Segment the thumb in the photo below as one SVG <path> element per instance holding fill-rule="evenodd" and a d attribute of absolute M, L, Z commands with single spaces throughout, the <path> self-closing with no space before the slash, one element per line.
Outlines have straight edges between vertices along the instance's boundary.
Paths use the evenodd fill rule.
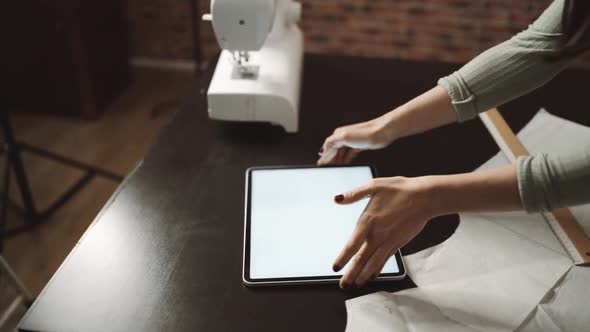
<path fill-rule="evenodd" d="M 348 192 L 338 195 L 334 197 L 335 202 L 339 204 L 350 204 L 358 201 L 368 196 L 375 194 L 377 189 L 372 183 L 357 188 Z"/>

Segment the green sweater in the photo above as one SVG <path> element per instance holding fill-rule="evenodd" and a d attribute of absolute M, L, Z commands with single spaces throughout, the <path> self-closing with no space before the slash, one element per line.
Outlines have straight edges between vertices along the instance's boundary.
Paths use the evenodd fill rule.
<path fill-rule="evenodd" d="M 547 62 L 544 57 L 552 51 L 561 33 L 561 22 L 564 0 L 555 0 L 543 14 L 526 30 L 518 34 L 509 40 L 484 52 L 456 72 L 439 80 L 438 84 L 444 87 L 450 96 L 460 122 L 475 118 L 478 114 L 523 95 L 545 84 L 565 68 L 567 62 Z M 555 155 L 542 154 L 517 158 L 518 184 L 523 207 L 529 212 L 549 210 L 559 207 L 590 203 L 590 146 L 585 149 L 567 154 Z"/>

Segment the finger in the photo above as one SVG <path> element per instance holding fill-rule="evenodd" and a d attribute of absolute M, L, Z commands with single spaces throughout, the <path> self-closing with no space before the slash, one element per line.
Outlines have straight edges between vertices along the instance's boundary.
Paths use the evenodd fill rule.
<path fill-rule="evenodd" d="M 342 288 L 347 288 L 354 284 L 355 279 L 362 270 L 364 266 L 368 260 L 375 250 L 373 246 L 369 245 L 368 242 L 364 242 L 360 249 L 356 254 L 353 259 L 349 267 L 341 279 L 340 284 Z"/>
<path fill-rule="evenodd" d="M 366 240 L 368 233 L 368 218 L 363 215 L 362 214 L 350 238 L 345 245 L 334 262 L 333 266 L 333 270 L 336 272 L 342 269 L 349 261 L 359 250 L 363 244 Z"/>
<path fill-rule="evenodd" d="M 339 165 L 339 162 L 342 157 L 343 149 L 341 148 L 337 150 L 336 154 L 329 164 L 334 165 Z"/>
<path fill-rule="evenodd" d="M 323 154 L 320 157 L 317 162 L 317 165 L 320 166 L 324 166 L 329 164 L 335 156 L 335 153 L 329 150 L 324 150 Z"/>
<path fill-rule="evenodd" d="M 338 152 L 338 150 L 341 145 L 335 140 L 334 136 L 329 136 L 326 140 L 322 148 L 322 153 L 318 161 L 318 165 L 321 166 L 326 165 L 331 163 L 336 156 Z"/>
<path fill-rule="evenodd" d="M 341 204 L 350 204 L 358 201 L 368 196 L 373 195 L 378 191 L 374 183 L 370 183 L 354 189 L 348 192 L 335 196 L 336 203 Z"/>
<path fill-rule="evenodd" d="M 358 149 L 349 149 L 345 155 L 343 163 L 346 164 L 350 164 L 352 161 L 362 150 Z"/>
<path fill-rule="evenodd" d="M 334 159 L 333 164 L 338 165 L 343 165 L 345 156 L 350 149 L 351 148 L 345 147 L 341 147 L 338 151 L 338 152 L 335 158 Z"/>
<path fill-rule="evenodd" d="M 326 139 L 322 147 L 322 155 L 318 161 L 318 165 L 321 166 L 329 164 L 333 161 L 337 154 L 339 149 L 346 145 L 348 135 L 345 130 L 337 129 L 334 133 Z"/>
<path fill-rule="evenodd" d="M 376 276 L 377 277 L 381 274 L 387 263 L 391 258 L 391 257 L 395 255 L 395 253 L 400 249 L 392 249 L 394 250 L 390 250 L 389 255 L 388 253 L 387 259 L 383 261 L 380 267 L 378 268 L 378 272 Z"/>
<path fill-rule="evenodd" d="M 361 287 L 371 280 L 379 274 L 381 270 L 380 269 L 385 263 L 389 257 L 390 250 L 389 246 L 381 246 L 375 250 L 375 251 L 368 260 L 356 277 L 354 283 L 357 287 Z"/>
<path fill-rule="evenodd" d="M 393 255 L 399 250 L 411 241 L 422 230 L 424 226 L 419 226 L 419 229 L 415 229 L 415 225 L 418 223 L 407 223 L 401 225 L 397 225 L 391 234 L 396 234 L 390 241 L 391 244 L 390 248 Z"/>

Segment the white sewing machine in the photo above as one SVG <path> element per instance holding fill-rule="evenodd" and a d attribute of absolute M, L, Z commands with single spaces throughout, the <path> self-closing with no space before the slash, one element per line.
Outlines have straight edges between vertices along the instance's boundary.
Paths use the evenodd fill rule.
<path fill-rule="evenodd" d="M 211 0 L 211 13 L 203 16 L 203 20 L 211 20 L 217 40 L 222 49 L 207 95 L 208 99 L 209 115 L 211 119 L 238 121 L 254 121 L 269 122 L 282 126 L 288 134 L 298 132 L 300 86 L 303 56 L 303 40 L 302 33 L 297 24 L 301 16 L 301 4 L 291 0 Z"/>

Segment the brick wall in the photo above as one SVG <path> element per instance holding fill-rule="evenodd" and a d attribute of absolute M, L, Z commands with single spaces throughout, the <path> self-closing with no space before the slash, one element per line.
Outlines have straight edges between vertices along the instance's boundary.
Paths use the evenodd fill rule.
<path fill-rule="evenodd" d="M 128 0 L 128 13 L 131 55 L 150 58 L 175 60 L 182 59 L 193 59 L 193 37 L 191 27 L 190 0 Z"/>
<path fill-rule="evenodd" d="M 497 0 L 390 0 L 344 1 L 332 0 L 308 1 L 304 3 L 305 18 L 302 23 L 307 37 L 307 50 L 316 53 L 339 53 L 362 56 L 394 58 L 416 60 L 439 60 L 453 62 L 465 62 L 490 46 L 506 39 L 524 28 L 540 14 L 550 1 L 544 0 L 511 1 Z"/>
<path fill-rule="evenodd" d="M 506 39 L 527 27 L 553 0 L 300 0 L 303 4 L 303 19 L 300 25 L 304 31 L 306 40 L 305 47 L 307 52 L 319 54 L 331 54 L 415 60 L 429 60 L 464 63 L 486 49 Z M 129 14 L 133 55 L 146 57 L 170 59 L 192 59 L 192 38 L 190 26 L 189 0 L 129 0 Z M 204 21 L 201 25 L 201 45 L 206 58 L 214 57 L 219 50 L 209 23 Z M 209 1 L 200 0 L 201 13 L 209 12 Z"/>

